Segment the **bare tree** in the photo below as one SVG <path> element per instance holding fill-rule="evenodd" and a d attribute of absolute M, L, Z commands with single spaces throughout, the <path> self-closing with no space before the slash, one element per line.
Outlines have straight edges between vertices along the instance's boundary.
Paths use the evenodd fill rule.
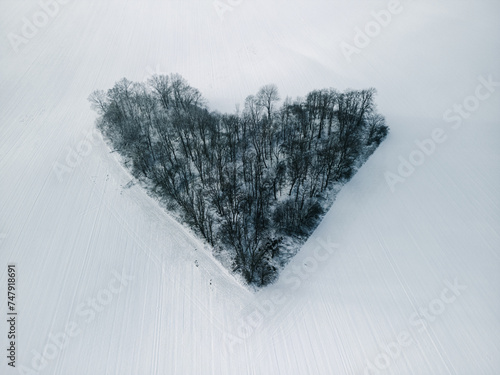
<path fill-rule="evenodd" d="M 257 94 L 257 102 L 260 106 L 264 107 L 267 111 L 267 118 L 270 122 L 272 118 L 272 114 L 274 110 L 275 103 L 279 101 L 280 99 L 277 86 L 274 84 L 267 84 L 260 89 Z"/>

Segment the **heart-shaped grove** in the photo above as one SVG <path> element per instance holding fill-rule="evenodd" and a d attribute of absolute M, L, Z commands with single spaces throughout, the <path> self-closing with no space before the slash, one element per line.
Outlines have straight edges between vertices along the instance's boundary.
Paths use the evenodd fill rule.
<path fill-rule="evenodd" d="M 209 110 L 200 92 L 189 85 L 180 75 L 155 75 L 145 83 L 135 83 L 123 79 L 107 92 L 95 90 L 88 99 L 99 115 L 97 126 L 111 145 L 123 158 L 135 177 L 145 182 L 143 186 L 164 202 L 176 218 L 186 224 L 213 247 L 215 255 L 250 285 L 263 286 L 275 280 L 279 271 L 297 251 L 318 224 L 333 201 L 338 188 L 345 183 L 378 146 L 388 133 L 384 118 L 376 112 L 374 100 L 375 89 L 338 91 L 329 89 L 311 91 L 305 98 L 285 99 L 281 105 L 276 85 L 267 85 L 246 99 L 243 111 L 232 114 L 223 114 Z"/>

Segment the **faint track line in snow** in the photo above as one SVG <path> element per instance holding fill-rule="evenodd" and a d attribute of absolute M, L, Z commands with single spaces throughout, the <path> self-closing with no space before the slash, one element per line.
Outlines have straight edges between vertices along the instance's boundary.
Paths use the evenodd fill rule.
<path fill-rule="evenodd" d="M 446 287 L 442 289 L 438 297 L 431 300 L 426 306 L 420 307 L 408 317 L 408 326 L 414 327 L 417 331 L 416 332 L 406 329 L 402 330 L 395 335 L 395 339 L 382 347 L 378 354 L 374 357 L 372 361 L 368 360 L 363 375 L 374 375 L 379 374 L 389 368 L 391 364 L 398 360 L 403 353 L 404 349 L 410 346 L 417 341 L 415 337 L 417 333 L 426 333 L 428 337 L 446 368 L 454 366 L 450 361 L 446 361 L 438 347 L 440 343 L 438 337 L 433 337 L 429 329 L 439 316 L 443 314 L 448 308 L 446 306 L 455 303 L 463 290 L 467 290 L 467 285 L 460 284 L 456 276 L 452 283 L 447 280 L 444 281 Z M 453 369 L 456 374 L 456 369 Z"/>
<path fill-rule="evenodd" d="M 366 23 L 363 30 L 358 27 L 354 27 L 355 34 L 353 38 L 353 42 L 354 46 L 344 41 L 339 44 L 339 46 L 347 62 L 352 63 L 352 54 L 359 54 L 370 45 L 374 38 L 378 37 L 382 31 L 392 23 L 393 17 L 399 15 L 404 11 L 405 7 L 401 2 L 406 3 L 410 3 L 414 0 L 406 0 L 402 1 L 398 0 L 390 0 L 387 4 L 385 9 L 377 11 L 373 10 L 370 14 L 373 18 Z"/>
<path fill-rule="evenodd" d="M 123 287 L 127 287 L 129 283 L 135 280 L 135 275 L 128 275 L 123 272 L 120 274 L 115 269 L 110 272 L 113 276 L 105 287 L 99 289 L 93 296 L 88 298 L 76 307 L 75 312 L 81 319 L 77 321 L 74 319 L 69 321 L 64 325 L 64 329 L 60 330 L 55 333 L 51 330 L 47 336 L 46 342 L 41 351 L 31 350 L 32 356 L 28 366 L 21 364 L 18 366 L 20 374 L 39 374 L 53 361 L 57 358 L 72 341 L 76 340 L 93 321 L 98 318 L 109 304 L 123 291 Z M 62 300 L 62 295 L 60 294 L 55 308 L 59 306 Z M 70 274 L 70 270 L 67 268 L 65 281 Z M 56 322 L 54 314 L 52 319 L 51 326 Z M 86 319 L 82 320 L 85 316 L 89 316 Z"/>
<path fill-rule="evenodd" d="M 63 175 L 66 173 L 72 174 L 70 173 L 74 171 L 74 169 L 80 166 L 85 157 L 89 156 L 93 150 L 93 146 L 100 136 L 96 129 L 93 127 L 90 131 L 86 133 L 84 139 L 79 141 L 74 148 L 70 146 L 66 146 L 65 150 L 67 150 L 66 155 L 64 162 L 55 161 L 52 166 L 52 170 L 56 175 L 60 183 L 64 180 Z"/>
<path fill-rule="evenodd" d="M 272 295 L 268 295 L 265 289 L 261 294 L 262 298 L 256 302 L 251 311 L 240 319 L 240 324 L 234 333 L 226 333 L 224 336 L 224 348 L 229 354 L 233 354 L 235 350 L 235 346 L 240 346 L 257 332 L 273 325 L 268 324 L 264 324 L 265 320 L 271 320 L 277 317 L 281 319 L 291 313 L 294 309 L 284 310 L 293 301 L 295 293 L 302 288 L 304 284 L 311 280 L 312 274 L 316 273 L 320 268 L 324 268 L 327 262 L 337 251 L 339 244 L 331 241 L 331 237 L 323 238 L 317 237 L 313 239 L 317 245 L 309 251 L 309 256 L 294 262 L 288 265 L 285 270 L 281 272 L 279 283 L 273 289 Z M 263 352 L 262 347 L 255 357 L 258 358 Z M 275 328 L 275 331 L 270 334 L 271 338 L 277 332 L 278 328 Z M 296 264 L 300 261 L 300 265 Z"/>
<path fill-rule="evenodd" d="M 68 4 L 69 0 L 40 0 L 38 3 L 38 9 L 32 13 L 29 17 L 24 17 L 21 19 L 22 23 L 20 34 L 10 31 L 7 35 L 10 44 L 15 53 L 18 53 L 21 45 L 26 45 L 43 29 L 55 19 L 59 13 L 60 9 L 60 5 L 64 5 Z"/>
<path fill-rule="evenodd" d="M 391 192 L 395 192 L 395 186 L 399 183 L 403 183 L 421 166 L 434 154 L 440 144 L 445 143 L 450 137 L 448 136 L 450 132 L 440 127 L 435 127 L 432 131 L 429 137 L 422 140 L 416 139 L 415 142 L 416 148 L 413 149 L 406 158 L 401 155 L 398 156 L 399 163 L 396 172 L 384 171 L 384 177 Z M 464 120 L 470 118 L 472 114 L 479 110 L 481 106 L 481 102 L 488 100 L 495 94 L 496 88 L 500 87 L 500 81 L 494 81 L 491 73 L 486 80 L 482 75 L 477 78 L 478 84 L 475 89 L 474 93 L 464 98 L 460 104 L 453 104 L 453 109 L 448 109 L 443 113 L 442 118 L 445 123 L 452 124 L 450 128 L 455 131 L 461 128 Z"/>
<path fill-rule="evenodd" d="M 155 264 L 162 273 L 162 278 L 164 277 L 173 281 L 172 276 L 166 276 L 163 261 L 145 242 L 141 237 L 114 208 L 104 199 L 104 191 L 101 199 L 102 205 L 106 208 L 129 235 L 139 248 L 146 256 L 151 261 Z M 223 334 L 225 334 L 224 325 L 211 314 L 207 313 L 203 304 L 194 297 L 186 292 L 185 288 L 181 288 L 184 295 L 213 325 L 215 327 Z M 179 226 L 185 236 L 192 240 L 197 244 L 201 245 L 200 241 L 184 229 L 181 225 L 174 221 L 175 225 Z M 109 176 L 111 176 L 111 182 L 120 186 L 111 172 L 107 173 L 107 177 L 105 186 L 109 184 Z M 92 177 L 84 169 L 83 173 L 92 181 Z M 119 163 L 118 165 L 128 174 L 128 172 Z M 93 183 L 93 190 L 97 186 Z M 84 214 L 88 214 L 87 210 Z M 144 188 L 140 187 L 141 191 Z M 113 160 L 110 162 L 117 162 Z"/>

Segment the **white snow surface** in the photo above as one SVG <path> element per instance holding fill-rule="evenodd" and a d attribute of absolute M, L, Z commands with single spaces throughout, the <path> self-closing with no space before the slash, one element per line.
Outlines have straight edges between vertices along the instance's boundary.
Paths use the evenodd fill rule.
<path fill-rule="evenodd" d="M 0 0 L 0 310 L 1 374 L 111 375 L 148 374 L 500 374 L 500 122 L 500 87 L 493 88 L 455 131 L 442 114 L 475 93 L 481 76 L 500 82 L 499 1 L 400 1 L 403 10 L 348 63 L 339 46 L 342 41 L 353 44 L 356 26 L 362 29 L 373 17 L 370 12 L 388 8 L 389 1 L 221 1 L 233 4 L 221 20 L 211 1 L 96 0 L 68 1 L 16 52 L 8 41 L 9 32 L 22 36 L 23 18 L 44 22 L 39 1 Z M 386 116 L 391 134 L 339 194 L 330 211 L 275 284 L 255 293 L 243 286 L 219 264 L 191 231 L 178 223 L 138 185 L 127 185 L 132 179 L 100 137 L 84 142 L 96 119 L 86 99 L 93 90 L 109 88 L 122 77 L 137 81 L 154 72 L 179 73 L 204 94 L 211 108 L 229 112 L 266 83 L 277 83 L 282 96 L 302 96 L 314 88 L 378 88 L 378 110 Z M 401 156 L 407 159 L 416 148 L 415 141 L 427 138 L 439 127 L 447 137 L 392 193 L 383 174 L 397 171 Z M 7 265 L 13 261 L 17 269 L 17 368 L 7 366 Z M 132 275 L 116 293 L 116 274 Z M 73 164 L 65 160 L 70 151 L 85 154 Z M 324 243 L 336 243 L 327 254 Z M 52 343 L 64 339 L 62 350 Z M 65 167 L 59 178 L 54 168 Z M 292 275 L 299 267 L 304 276 Z"/>

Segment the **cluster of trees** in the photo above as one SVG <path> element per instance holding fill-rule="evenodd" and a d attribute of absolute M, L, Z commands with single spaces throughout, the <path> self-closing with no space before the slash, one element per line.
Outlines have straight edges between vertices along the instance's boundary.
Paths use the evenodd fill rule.
<path fill-rule="evenodd" d="M 333 89 L 311 91 L 305 98 L 293 100 L 286 98 L 281 105 L 276 85 L 267 85 L 246 99 L 243 111 L 232 114 L 225 114 L 209 111 L 201 94 L 178 75 L 152 77 L 147 83 L 134 83 L 122 78 L 111 90 L 93 92 L 88 99 L 99 115 L 97 126 L 114 147 L 129 163 L 135 176 L 149 180 L 155 193 L 167 201 L 169 208 L 175 210 L 186 223 L 215 248 L 224 248 L 231 254 L 234 271 L 240 273 L 250 285 L 264 286 L 276 279 L 283 239 L 287 236 L 307 236 L 323 214 L 325 198 L 335 183 L 349 179 L 355 170 L 384 139 L 388 131 L 383 117 L 376 113 L 374 101 L 375 90 L 348 90 L 341 93 Z"/>

